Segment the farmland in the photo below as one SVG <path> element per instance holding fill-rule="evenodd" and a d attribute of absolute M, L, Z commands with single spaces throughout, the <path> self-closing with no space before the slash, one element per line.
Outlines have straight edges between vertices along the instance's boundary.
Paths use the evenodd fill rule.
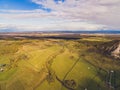
<path fill-rule="evenodd" d="M 68 37 L 64 36 L 57 36 L 41 37 L 28 36 L 27 35 L 21 36 L 8 35 L 5 37 L 1 36 L 0 43 L 0 90 L 120 90 L 120 60 L 115 60 L 115 59 L 101 53 L 98 48 L 102 43 L 107 42 L 114 40 L 119 39 L 118 37 L 106 36 L 107 37 L 99 36 L 82 36 L 78 35 L 75 38 L 76 34 Z"/>

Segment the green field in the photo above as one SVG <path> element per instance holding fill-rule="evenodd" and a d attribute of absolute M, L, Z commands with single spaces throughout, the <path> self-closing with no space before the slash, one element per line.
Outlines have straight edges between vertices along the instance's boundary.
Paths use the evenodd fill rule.
<path fill-rule="evenodd" d="M 103 37 L 94 37 L 90 38 L 85 38 L 73 40 L 55 39 L 24 39 L 16 40 L 12 39 L 0 40 L 0 90 L 120 90 L 120 61 L 116 60 L 114 60 L 98 52 L 96 46 L 98 46 L 102 43 L 111 41 L 110 39 Z M 111 71 L 115 71 L 112 74 Z"/>

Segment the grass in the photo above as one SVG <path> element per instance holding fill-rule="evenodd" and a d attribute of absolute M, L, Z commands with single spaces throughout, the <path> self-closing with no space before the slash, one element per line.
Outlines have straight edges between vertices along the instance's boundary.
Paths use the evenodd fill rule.
<path fill-rule="evenodd" d="M 10 71 L 0 72 L 0 81 L 5 81 L 9 79 L 12 75 L 16 73 L 17 69 L 18 68 L 16 68 L 12 69 L 8 70 Z"/>
<path fill-rule="evenodd" d="M 112 41 L 110 39 L 103 37 L 90 37 L 88 38 L 83 38 L 80 40 L 87 41 L 96 41 L 103 42 Z"/>
<path fill-rule="evenodd" d="M 99 44 L 98 42 L 101 42 L 100 43 L 109 41 L 109 40 L 103 37 L 94 37 L 90 38 L 85 38 L 78 40 L 56 40 L 52 39 L 40 40 L 26 40 L 28 39 L 20 40 L 1 40 L 0 53 L 0 64 L 6 64 L 10 66 L 9 69 L 7 68 L 9 67 L 5 67 L 7 70 L 2 72 L 0 72 L 0 87 L 7 90 L 33 90 L 31 89 L 40 90 L 69 90 L 57 80 L 55 76 L 57 76 L 62 82 L 65 80 L 73 80 L 77 83 L 76 84 L 75 90 L 83 90 L 88 87 L 88 90 L 98 90 L 96 89 L 100 88 L 103 90 L 108 90 L 105 85 L 105 77 L 106 73 L 102 70 L 100 72 L 99 68 L 101 68 L 105 70 L 110 70 L 112 69 L 117 71 L 118 72 L 116 75 L 118 76 L 115 78 L 119 78 L 119 72 L 120 69 L 118 61 L 114 61 L 107 57 L 103 55 L 92 50 L 92 52 L 91 53 L 89 49 L 97 49 L 93 46 Z M 120 80 L 116 80 L 117 85 L 119 85 Z M 100 73 L 98 76 L 98 72 Z M 12 62 L 11 60 L 12 57 Z"/>

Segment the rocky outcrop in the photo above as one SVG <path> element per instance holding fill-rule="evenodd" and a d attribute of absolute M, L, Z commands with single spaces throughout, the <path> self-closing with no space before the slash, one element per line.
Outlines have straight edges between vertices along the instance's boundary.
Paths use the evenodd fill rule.
<path fill-rule="evenodd" d="M 105 43 L 100 46 L 100 51 L 101 49 L 103 53 L 106 54 L 107 54 L 117 59 L 120 59 L 120 40 L 116 40 L 112 41 Z"/>

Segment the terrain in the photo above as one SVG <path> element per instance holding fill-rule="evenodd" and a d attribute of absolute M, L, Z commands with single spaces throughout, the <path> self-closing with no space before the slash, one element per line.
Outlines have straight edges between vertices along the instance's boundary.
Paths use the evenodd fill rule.
<path fill-rule="evenodd" d="M 105 53 L 108 54 L 113 57 L 117 59 L 120 59 L 120 40 L 113 40 L 113 41 L 105 43 L 102 45 L 100 46 L 102 46 L 101 50 Z"/>
<path fill-rule="evenodd" d="M 95 35 L 89 34 L 70 34 L 52 33 L 48 34 L 44 33 L 33 33 L 29 34 L 25 33 L 2 33 L 4 34 L 0 34 L 0 90 L 120 90 L 120 59 L 113 56 L 117 54 L 119 57 L 119 46 L 118 44 L 120 40 L 120 35 L 113 35 L 93 34 Z M 114 54 L 112 53 L 116 51 L 118 51 Z"/>

